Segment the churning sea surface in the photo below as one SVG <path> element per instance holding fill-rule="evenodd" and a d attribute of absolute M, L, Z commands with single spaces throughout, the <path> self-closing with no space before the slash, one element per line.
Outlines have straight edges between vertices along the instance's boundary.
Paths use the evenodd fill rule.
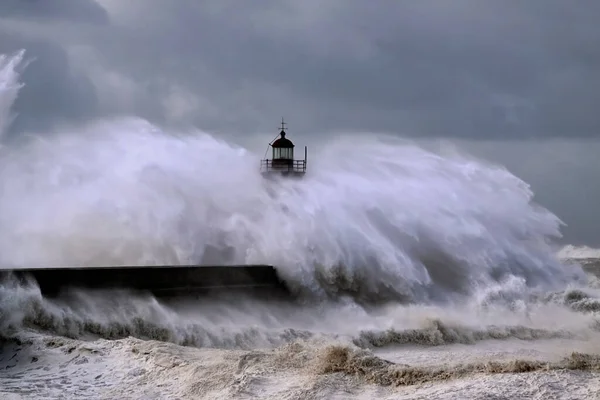
<path fill-rule="evenodd" d="M 25 52 L 0 56 L 0 267 L 70 265 L 219 263 L 275 264 L 279 273 L 300 300 L 281 304 L 248 297 L 189 299 L 167 304 L 140 294 L 75 292 L 70 298 L 45 299 L 36 287 L 5 282 L 0 288 L 0 398 L 9 399 L 588 399 L 600 397 L 600 250 L 571 246 L 557 247 L 562 222 L 551 212 L 535 204 L 529 186 L 502 167 L 456 152 L 431 152 L 400 139 L 378 135 L 355 135 L 327 140 L 311 154 L 308 174 L 301 180 L 265 181 L 258 172 L 259 155 L 204 132 L 168 132 L 136 117 L 97 120 L 51 132 L 35 132 L 16 138 L 3 137 L 13 118 L 12 106 L 19 93 Z"/>

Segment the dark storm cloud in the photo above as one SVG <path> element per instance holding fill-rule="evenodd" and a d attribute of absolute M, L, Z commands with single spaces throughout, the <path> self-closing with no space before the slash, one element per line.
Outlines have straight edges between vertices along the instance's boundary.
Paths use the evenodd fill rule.
<path fill-rule="evenodd" d="M 454 135 L 474 137 L 569 136 L 595 135 L 600 125 L 593 108 L 600 100 L 597 44 L 600 39 L 600 29 L 596 28 L 596 18 L 600 16 L 600 2 L 579 3 L 577 8 L 558 1 L 504 2 L 455 1 L 451 2 L 394 2 L 378 3 L 358 1 L 302 2 L 201 2 L 184 0 L 176 2 L 143 1 L 150 6 L 143 17 L 128 20 L 128 33 L 122 34 L 129 46 L 106 46 L 105 52 L 116 51 L 124 69 L 134 64 L 137 71 L 178 76 L 181 83 L 227 109 L 244 108 L 243 97 L 259 108 L 254 116 L 256 125 L 273 114 L 292 114 L 302 129 L 317 130 L 333 128 L 367 130 L 380 129 L 418 135 Z M 132 64 L 129 51 L 134 48 L 146 55 Z M 243 113 L 238 122 L 240 128 L 253 119 Z M 194 66 L 205 70 L 197 75 Z M 275 94 L 267 88 L 278 88 Z"/>
<path fill-rule="evenodd" d="M 10 1 L 1 4 L 0 11 L 11 32 L 36 31 L 27 35 L 66 48 L 89 49 L 71 53 L 81 72 L 94 82 L 101 97 L 96 113 L 132 112 L 159 121 L 194 123 L 208 129 L 245 130 L 272 129 L 273 121 L 285 114 L 299 131 L 318 132 L 325 130 L 383 130 L 418 136 L 456 136 L 486 139 L 553 136 L 591 136 L 600 131 L 600 118 L 594 108 L 600 101 L 600 27 L 600 2 L 584 1 L 574 3 L 552 0 L 485 2 L 475 0 L 400 2 L 367 2 L 355 0 L 307 1 L 302 2 L 261 0 L 251 2 L 179 0 L 79 1 Z M 79 88 L 70 92 L 82 113 L 95 104 L 81 76 L 70 81 Z M 62 20 L 62 24 L 26 25 L 28 17 Z M 31 90 L 48 93 L 39 80 Z M 38 69 L 59 67 L 53 64 Z M 26 109 L 27 100 L 19 105 Z"/>

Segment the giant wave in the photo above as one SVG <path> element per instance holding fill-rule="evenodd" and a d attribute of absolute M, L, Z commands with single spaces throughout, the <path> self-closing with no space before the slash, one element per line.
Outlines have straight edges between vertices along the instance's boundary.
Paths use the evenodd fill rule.
<path fill-rule="evenodd" d="M 473 294 L 502 283 L 518 281 L 521 287 L 553 289 L 583 275 L 576 267 L 565 268 L 555 254 L 552 241 L 560 237 L 561 220 L 534 202 L 531 188 L 504 168 L 459 155 L 443 156 L 397 138 L 379 135 L 350 135 L 328 141 L 311 153 L 308 173 L 304 180 L 265 182 L 258 170 L 260 156 L 202 131 L 170 133 L 144 120 L 133 117 L 101 120 L 52 132 L 30 132 L 29 138 L 14 141 L 4 140 L 0 155 L 0 263 L 3 267 L 69 265 L 220 263 L 262 263 L 276 265 L 279 273 L 293 289 L 318 296 L 347 294 L 412 301 L 444 301 Z M 24 51 L 0 58 L 0 125 L 5 131 L 10 123 L 12 105 L 20 88 L 18 67 L 23 64 Z"/>

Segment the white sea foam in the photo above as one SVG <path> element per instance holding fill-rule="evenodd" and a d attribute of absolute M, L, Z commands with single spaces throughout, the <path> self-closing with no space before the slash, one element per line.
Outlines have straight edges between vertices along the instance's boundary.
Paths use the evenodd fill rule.
<path fill-rule="evenodd" d="M 371 296 L 388 295 L 416 300 L 443 299 L 458 293 L 464 294 L 516 276 L 525 279 L 528 286 L 565 284 L 573 270 L 565 270 L 550 250 L 548 241 L 559 236 L 560 220 L 550 212 L 532 203 L 532 192 L 526 184 L 502 168 L 458 156 L 443 157 L 397 139 L 369 136 L 342 138 L 328 142 L 311 155 L 310 170 L 304 180 L 266 182 L 257 167 L 260 156 L 201 132 L 172 135 L 140 119 L 102 120 L 60 132 L 46 132 L 4 147 L 0 160 L 1 195 L 0 200 L 0 264 L 6 267 L 59 265 L 219 263 L 264 263 L 277 265 L 280 275 L 294 287 L 315 293 L 345 289 Z M 23 56 L 21 52 L 3 63 L 0 92 L 6 109 L 14 99 L 18 75 L 14 70 Z"/>
<path fill-rule="evenodd" d="M 588 246 L 581 246 L 567 245 L 560 249 L 558 253 L 558 257 L 562 259 L 576 260 L 587 259 L 600 259 L 600 249 L 592 248 Z"/>

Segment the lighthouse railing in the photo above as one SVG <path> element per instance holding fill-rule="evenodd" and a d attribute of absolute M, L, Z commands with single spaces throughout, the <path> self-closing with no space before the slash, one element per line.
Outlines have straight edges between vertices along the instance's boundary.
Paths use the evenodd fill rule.
<path fill-rule="evenodd" d="M 306 160 L 300 160 L 270 159 L 262 159 L 261 162 L 261 172 L 287 172 L 302 173 L 306 172 Z"/>

